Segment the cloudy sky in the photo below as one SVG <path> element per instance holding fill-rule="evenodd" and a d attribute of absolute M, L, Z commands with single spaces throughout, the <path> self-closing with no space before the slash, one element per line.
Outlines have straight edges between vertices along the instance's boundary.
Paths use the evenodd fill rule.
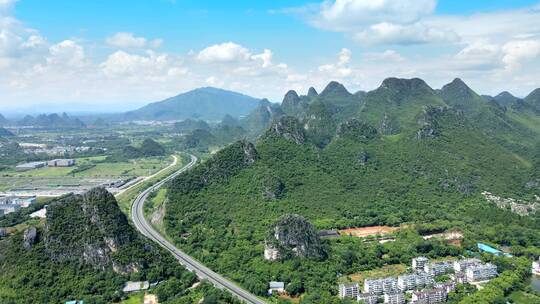
<path fill-rule="evenodd" d="M 375 89 L 386 77 L 423 78 L 436 89 L 458 76 L 480 93 L 493 95 L 505 89 L 522 97 L 540 85 L 540 2 L 521 0 L 330 0 L 319 2 L 270 0 L 262 1 L 108 0 L 81 1 L 65 0 L 0 0 L 0 112 L 103 111 L 130 109 L 201 86 L 215 86 L 277 101 L 291 88 L 304 94 L 311 85 L 320 90 L 331 80 L 341 81 L 350 91 Z"/>

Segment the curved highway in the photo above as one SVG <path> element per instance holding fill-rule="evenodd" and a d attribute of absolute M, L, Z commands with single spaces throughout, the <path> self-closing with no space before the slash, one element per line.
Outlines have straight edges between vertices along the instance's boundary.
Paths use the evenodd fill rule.
<path fill-rule="evenodd" d="M 160 187 L 165 183 L 194 166 L 198 159 L 192 154 L 190 163 L 161 181 L 150 187 L 137 196 L 133 203 L 131 213 L 133 222 L 136 228 L 144 235 L 164 248 L 171 252 L 178 261 L 189 270 L 194 272 L 200 279 L 206 279 L 216 287 L 229 292 L 243 301 L 247 303 L 258 304 L 267 304 L 263 300 L 243 289 L 231 281 L 216 273 L 180 250 L 168 241 L 147 222 L 144 215 L 144 203 L 149 194 Z"/>

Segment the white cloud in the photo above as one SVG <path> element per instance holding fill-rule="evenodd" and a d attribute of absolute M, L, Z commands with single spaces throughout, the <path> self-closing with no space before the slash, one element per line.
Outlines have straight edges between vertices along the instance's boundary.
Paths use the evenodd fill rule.
<path fill-rule="evenodd" d="M 124 51 L 117 51 L 109 56 L 100 66 L 107 77 L 128 77 L 132 80 L 139 81 L 164 81 L 169 77 L 176 77 L 182 75 L 188 74 L 188 69 L 182 66 L 180 61 L 171 57 L 167 54 L 160 54 L 153 51 L 147 51 L 146 55 L 131 54 Z"/>
<path fill-rule="evenodd" d="M 107 44 L 111 46 L 123 49 L 130 49 L 128 48 L 141 49 L 147 47 L 153 48 L 157 48 L 161 46 L 164 40 L 160 39 L 157 39 L 150 41 L 143 37 L 136 37 L 133 33 L 125 32 L 119 32 L 114 35 L 106 39 Z"/>
<path fill-rule="evenodd" d="M 261 61 L 261 66 L 264 68 L 270 67 L 272 64 L 272 60 L 273 54 L 271 50 L 267 49 L 265 49 L 263 53 L 251 56 L 251 59 L 258 61 Z"/>
<path fill-rule="evenodd" d="M 249 50 L 238 44 L 231 42 L 222 43 L 210 46 L 200 51 L 196 58 L 203 63 L 213 63 L 234 62 L 243 61 L 249 58 L 250 54 Z"/>
<path fill-rule="evenodd" d="M 459 39 L 458 35 L 450 31 L 425 25 L 425 24 L 419 22 L 412 24 L 403 25 L 385 22 L 370 25 L 369 27 L 354 33 L 353 37 L 356 41 L 373 44 L 403 44 L 401 45 L 441 42 L 449 42 L 458 41 Z"/>
<path fill-rule="evenodd" d="M 8 14 L 14 5 L 17 0 L 0 0 L 0 16 Z"/>
<path fill-rule="evenodd" d="M 317 26 L 328 29 L 340 31 L 347 31 L 351 28 L 359 28 L 381 23 L 406 24 L 414 23 L 421 18 L 430 14 L 434 11 L 436 4 L 436 0 L 337 0 L 322 2 L 319 14 L 313 21 Z"/>
<path fill-rule="evenodd" d="M 334 1 L 326 1 L 321 4 L 317 12 L 309 17 L 310 23 L 317 27 L 328 30 L 343 32 L 362 43 L 377 44 L 410 44 L 429 43 L 443 41 L 457 41 L 457 35 L 446 28 L 429 26 L 420 21 L 433 14 L 436 4 L 436 0 L 336 0 Z"/>
<path fill-rule="evenodd" d="M 48 65 L 65 65 L 69 67 L 76 68 L 82 67 L 87 64 L 85 55 L 84 48 L 75 42 L 71 40 L 65 40 L 57 44 L 52 45 L 49 49 L 50 54 L 47 58 Z"/>
<path fill-rule="evenodd" d="M 505 65 L 505 70 L 513 71 L 520 68 L 522 64 L 526 62 L 540 57 L 540 41 L 534 40 L 517 40 L 515 41 L 511 41 L 503 45 L 502 50 L 504 54 L 502 60 Z"/>
<path fill-rule="evenodd" d="M 351 60 L 352 53 L 349 49 L 343 48 L 339 53 L 337 62 L 334 64 L 326 64 L 319 66 L 318 70 L 331 78 L 343 78 L 351 76 L 353 73 L 352 69 L 348 66 Z"/>

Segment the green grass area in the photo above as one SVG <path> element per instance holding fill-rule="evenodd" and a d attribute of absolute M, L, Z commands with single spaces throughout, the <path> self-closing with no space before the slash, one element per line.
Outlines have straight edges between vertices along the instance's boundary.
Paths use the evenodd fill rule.
<path fill-rule="evenodd" d="M 148 220 L 152 219 L 153 215 L 160 211 L 167 198 L 167 188 L 160 188 L 158 191 L 153 193 L 151 197 L 145 204 L 144 209 L 145 215 Z M 163 221 L 158 223 L 154 222 L 151 222 L 154 227 L 163 235 L 167 234 L 166 233 L 164 228 Z"/>
<path fill-rule="evenodd" d="M 102 162 L 105 157 L 94 157 L 90 158 L 83 158 L 77 159 L 77 164 L 72 167 L 47 167 L 21 172 L 10 170 L 2 172 L 2 177 L 22 177 L 26 178 L 45 177 L 90 177 L 94 178 L 101 177 L 136 176 L 146 176 L 151 175 L 168 165 L 170 162 L 170 157 L 155 157 L 136 159 L 132 161 L 118 162 Z M 81 172 L 71 173 L 76 169 L 93 164 L 94 166 Z"/>
<path fill-rule="evenodd" d="M 131 205 L 136 196 L 145 189 L 176 171 L 180 169 L 186 162 L 187 158 L 177 155 L 178 161 L 176 165 L 165 170 L 152 178 L 141 183 L 136 186 L 129 189 L 129 190 L 122 193 L 116 197 L 119 205 L 122 211 L 126 214 L 131 215 Z"/>
<path fill-rule="evenodd" d="M 134 293 L 136 294 L 131 294 L 127 299 L 121 302 L 121 304 L 143 304 L 144 300 L 144 293 Z"/>
<path fill-rule="evenodd" d="M 73 185 L 93 183 L 91 179 L 115 179 L 122 178 L 124 179 L 141 176 L 150 176 L 170 165 L 172 158 L 168 156 L 166 157 L 152 157 L 120 162 L 103 162 L 106 156 L 97 156 L 99 157 L 78 158 L 76 166 L 65 168 L 46 167 L 22 172 L 19 172 L 13 169 L 4 171 L 0 173 L 0 191 L 5 191 L 16 188 L 44 188 L 58 185 L 75 184 Z"/>

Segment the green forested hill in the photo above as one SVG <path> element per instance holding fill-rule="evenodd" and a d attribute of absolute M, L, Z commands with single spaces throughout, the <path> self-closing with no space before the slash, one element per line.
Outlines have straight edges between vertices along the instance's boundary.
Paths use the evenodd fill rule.
<path fill-rule="evenodd" d="M 224 115 L 228 114 L 236 117 L 245 115 L 255 108 L 259 100 L 239 93 L 210 87 L 196 89 L 161 101 L 149 104 L 139 109 L 125 113 L 123 118 L 129 120 L 174 120 L 193 119 L 216 120 L 221 119 Z"/>
<path fill-rule="evenodd" d="M 457 79 L 440 91 L 433 90 L 420 79 L 387 79 L 378 89 L 360 97 L 349 94 L 334 83 L 329 91 L 311 97 L 288 94 L 289 107 L 285 112 L 294 116 L 280 117 L 256 143 L 254 161 L 247 166 L 238 144 L 225 148 L 195 170 L 180 176 L 170 184 L 166 219 L 167 231 L 179 245 L 214 269 L 235 279 L 254 292 L 263 294 L 268 280 L 282 280 L 297 288 L 295 293 L 305 293 L 302 303 L 333 303 L 336 290 L 336 273 L 346 274 L 382 265 L 405 261 L 416 254 L 424 254 L 432 257 L 459 254 L 462 250 L 433 240 L 424 241 L 417 234 L 425 230 L 459 229 L 465 233 L 465 248 L 473 248 L 476 240 L 509 247 L 516 255 L 540 253 L 540 218 L 538 214 L 522 217 L 487 202 L 480 192 L 487 191 L 499 196 L 532 200 L 540 191 L 535 182 L 540 176 L 540 135 L 518 111 L 509 113 L 491 104 Z M 304 216 L 319 229 L 341 228 L 376 225 L 408 225 L 411 229 L 399 235 L 396 242 L 385 244 L 366 244 L 350 238 L 326 242 L 328 257 L 323 260 L 298 259 L 282 262 L 271 262 L 263 260 L 264 242 L 270 225 L 283 215 L 292 213 Z M 186 191 L 183 179 L 208 181 L 204 173 L 222 169 L 220 180 Z M 174 237 L 187 232 L 192 234 L 186 238 Z M 220 168 L 214 164 L 228 164 Z"/>
<path fill-rule="evenodd" d="M 121 291 L 127 280 L 147 280 L 154 283 L 161 283 L 151 291 L 158 295 L 160 302 L 189 303 L 196 303 L 203 294 L 212 294 L 216 297 L 231 302 L 230 296 L 216 291 L 205 285 L 191 292 L 188 288 L 197 280 L 194 274 L 186 270 L 168 253 L 138 235 L 128 223 L 127 218 L 120 210 L 114 197 L 104 189 L 94 189 L 83 195 L 71 195 L 51 203 L 47 208 L 47 219 L 43 222 L 29 227 L 22 233 L 16 233 L 6 238 L 0 238 L 0 303 L 12 304 L 47 303 L 63 303 L 69 300 L 82 300 L 86 303 L 116 303 L 127 296 Z"/>

